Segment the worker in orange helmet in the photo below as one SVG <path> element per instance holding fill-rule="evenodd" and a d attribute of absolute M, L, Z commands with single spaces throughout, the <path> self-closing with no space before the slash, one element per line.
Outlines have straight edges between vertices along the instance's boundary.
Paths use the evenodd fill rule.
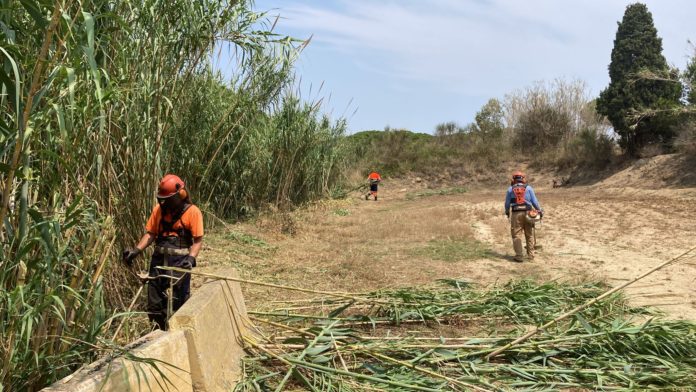
<path fill-rule="evenodd" d="M 543 218 L 543 211 L 538 201 L 532 186 L 527 183 L 526 175 L 520 171 L 514 171 L 511 177 L 510 186 L 506 194 L 505 203 L 505 214 L 510 219 L 511 225 L 511 234 L 513 242 L 513 247 L 515 252 L 514 261 L 519 262 L 524 262 L 522 242 L 520 235 L 524 233 L 526 245 L 526 252 L 529 260 L 533 260 L 535 256 L 534 251 L 535 246 L 534 225 L 534 220 Z"/>
<path fill-rule="evenodd" d="M 378 198 L 377 194 L 378 192 L 378 186 L 382 179 L 380 175 L 376 171 L 372 171 L 368 176 L 368 181 L 370 190 L 365 196 L 365 200 L 369 200 L 369 196 L 374 196 L 373 197 L 376 202 Z"/>
<path fill-rule="evenodd" d="M 158 328 L 165 330 L 169 313 L 167 290 L 174 281 L 170 295 L 172 299 L 172 311 L 178 310 L 190 296 L 190 274 L 162 271 L 156 267 L 163 266 L 170 266 L 189 270 L 196 266 L 196 258 L 201 250 L 204 232 L 202 214 L 199 208 L 192 204 L 188 191 L 183 180 L 174 174 L 167 174 L 160 181 L 157 194 L 157 203 L 154 207 L 146 225 L 146 231 L 135 248 L 124 251 L 123 260 L 131 267 L 136 257 L 154 241 L 155 247 L 149 266 L 148 283 L 148 299 L 147 310 L 150 321 L 155 323 Z"/>

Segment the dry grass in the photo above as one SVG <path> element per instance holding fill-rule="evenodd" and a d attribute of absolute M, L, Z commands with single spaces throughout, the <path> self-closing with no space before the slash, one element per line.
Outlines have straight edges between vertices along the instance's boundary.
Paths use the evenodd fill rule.
<path fill-rule="evenodd" d="M 450 206 L 461 196 L 457 195 L 405 200 L 402 194 L 392 194 L 378 202 L 360 200 L 357 196 L 346 200 L 322 201 L 288 214 L 284 217 L 272 211 L 261 215 L 254 221 L 229 227 L 208 237 L 201 259 L 201 265 L 226 264 L 238 267 L 244 276 L 255 279 L 329 290 L 358 291 L 372 290 L 388 286 L 429 283 L 438 278 L 458 276 L 464 273 L 468 261 L 491 257 L 487 247 L 476 240 L 470 217 L 467 211 Z M 265 288 L 246 287 L 247 300 L 254 306 L 277 294 Z M 283 233 L 283 228 L 289 218 L 295 227 L 294 234 Z"/>
<path fill-rule="evenodd" d="M 455 239 L 437 240 L 429 241 L 426 245 L 417 247 L 412 250 L 412 255 L 428 258 L 434 260 L 438 260 L 452 262 L 481 259 L 492 256 L 491 250 L 484 244 L 476 240 L 469 238 L 453 238 Z"/>
<path fill-rule="evenodd" d="M 576 282 L 587 279 L 619 282 L 648 268 L 663 256 L 688 245 L 695 227 L 683 202 L 689 191 L 660 190 L 654 195 L 627 189 L 549 189 L 539 186 L 537 192 L 547 212 L 543 224 L 537 232 L 537 240 L 542 247 L 533 263 L 513 263 L 509 224 L 502 211 L 503 186 L 491 190 L 473 189 L 463 194 L 407 199 L 406 195 L 422 184 L 390 182 L 377 202 L 361 200 L 356 192 L 351 199 L 315 203 L 280 218 L 277 214 L 262 215 L 255 221 L 233 226 L 229 229 L 249 236 L 269 245 L 273 251 L 249 244 L 225 241 L 222 233 L 214 233 L 205 241 L 211 248 L 202 252 L 202 261 L 212 260 L 237 266 L 247 278 L 333 291 L 361 292 L 383 288 L 422 285 L 441 278 L 461 278 L 486 285 L 524 277 L 539 281 L 559 280 Z M 682 296 L 668 302 L 681 303 L 691 291 L 692 266 L 684 265 L 653 279 L 650 293 L 670 290 Z M 246 300 L 254 307 L 285 294 L 262 288 L 245 287 Z M 694 305 L 666 306 L 666 311 L 678 317 L 696 313 Z M 465 252 L 471 248 L 457 242 L 465 242 L 486 244 L 470 258 Z M 295 235 L 283 233 L 283 222 L 289 219 L 294 223 Z M 642 296 L 638 304 L 655 304 L 669 301 Z M 635 205 L 651 206 L 638 214 Z"/>

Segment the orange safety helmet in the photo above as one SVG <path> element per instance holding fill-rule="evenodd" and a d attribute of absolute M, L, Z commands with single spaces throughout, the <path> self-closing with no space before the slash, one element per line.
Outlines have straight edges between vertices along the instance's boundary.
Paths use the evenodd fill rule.
<path fill-rule="evenodd" d="M 516 183 L 523 183 L 523 184 L 527 182 L 526 176 L 523 172 L 519 171 L 514 171 L 511 176 L 511 185 L 513 185 Z"/>
<path fill-rule="evenodd" d="M 188 195 L 185 189 L 185 184 L 183 180 L 179 177 L 173 174 L 166 174 L 161 180 L 159 184 L 157 196 L 158 199 L 166 199 L 178 193 L 181 200 L 185 200 Z"/>

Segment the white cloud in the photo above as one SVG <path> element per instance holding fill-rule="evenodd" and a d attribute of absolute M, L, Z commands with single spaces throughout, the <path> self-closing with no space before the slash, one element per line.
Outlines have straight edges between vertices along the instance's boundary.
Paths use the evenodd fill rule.
<path fill-rule="evenodd" d="M 537 0 L 533 1 L 499 0 L 458 1 L 454 0 L 394 1 L 343 0 L 336 2 L 292 2 L 282 4 L 283 26 L 313 34 L 316 45 L 324 45 L 348 58 L 359 59 L 363 67 L 369 67 L 370 58 L 374 60 L 373 71 L 406 81 L 428 82 L 449 90 L 466 91 L 471 95 L 498 94 L 502 88 L 510 89 L 533 80 L 561 77 L 578 77 L 592 80 L 606 73 L 616 22 L 621 16 L 627 1 L 611 1 L 601 0 L 577 1 Z M 683 4 L 692 9 L 696 7 L 685 1 L 662 1 L 661 3 Z M 684 56 L 669 59 L 682 64 Z M 684 31 L 683 43 L 689 31 Z"/>
<path fill-rule="evenodd" d="M 298 37 L 313 37 L 313 42 L 301 57 L 297 68 L 304 80 L 316 84 L 326 82 L 325 91 L 331 92 L 340 113 L 349 101 L 360 110 L 351 120 L 351 129 L 375 129 L 388 124 L 429 131 L 439 122 L 454 120 L 464 123 L 471 121 L 475 112 L 489 97 L 498 97 L 539 80 L 550 80 L 561 77 L 585 79 L 595 95 L 609 82 L 607 69 L 616 28 L 626 6 L 635 0 L 296 0 L 256 0 L 257 9 L 277 9 L 270 14 L 280 14 L 279 31 Z M 663 43 L 668 61 L 683 67 L 689 49 L 687 39 L 696 37 L 693 16 L 696 12 L 696 2 L 692 0 L 646 0 Z"/>

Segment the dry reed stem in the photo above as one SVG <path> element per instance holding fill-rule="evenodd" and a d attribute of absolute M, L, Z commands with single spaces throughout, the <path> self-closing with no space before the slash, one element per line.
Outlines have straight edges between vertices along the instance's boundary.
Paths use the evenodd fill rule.
<path fill-rule="evenodd" d="M 140 287 L 134 296 L 127 310 L 127 313 L 121 321 L 118 326 L 111 340 L 115 342 L 122 327 L 129 317 L 129 314 L 137 301 L 138 298 L 142 292 L 145 285 L 144 284 L 140 286 Z M 112 324 L 110 320 L 109 325 Z"/>
<path fill-rule="evenodd" d="M 306 289 L 290 286 L 280 285 L 231 277 L 222 275 L 198 272 L 174 267 L 167 267 L 159 266 L 158 269 L 186 273 L 194 275 L 243 283 L 255 285 L 275 288 L 293 291 L 331 296 L 348 299 L 356 301 L 376 303 L 386 305 L 394 305 L 394 303 L 387 301 L 383 301 L 355 296 L 344 293 L 323 291 Z"/>

